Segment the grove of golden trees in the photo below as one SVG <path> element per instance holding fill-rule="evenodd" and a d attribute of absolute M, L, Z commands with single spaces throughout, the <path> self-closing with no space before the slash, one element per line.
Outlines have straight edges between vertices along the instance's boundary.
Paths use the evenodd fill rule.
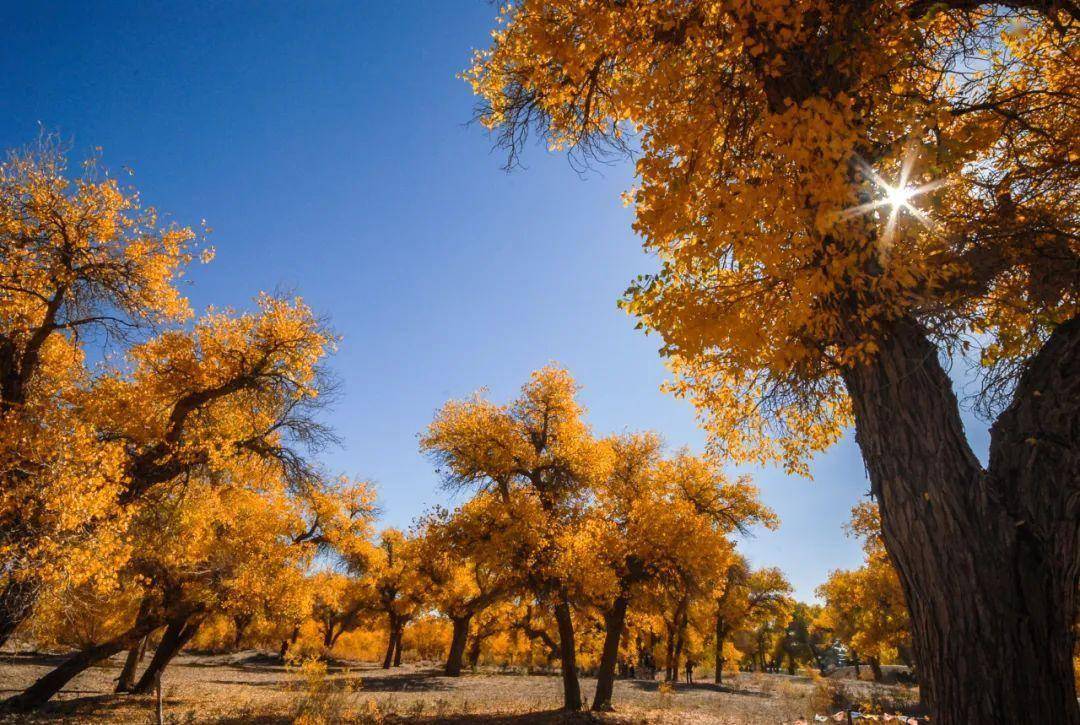
<path fill-rule="evenodd" d="M 0 646 L 16 637 L 66 652 L 59 664 L 3 703 L 11 711 L 40 709 L 90 666 L 124 655 L 116 693 L 154 690 L 182 648 L 272 648 L 289 664 L 346 650 L 375 653 L 385 669 L 437 657 L 452 678 L 484 662 L 558 671 L 565 709 L 611 710 L 617 678 L 633 670 L 672 681 L 706 662 L 717 685 L 735 668 L 775 671 L 867 664 L 876 680 L 888 664 L 903 663 L 914 672 L 934 723 L 1029 722 L 1080 725 L 1074 666 L 1080 560 L 1080 281 L 1077 4 L 1071 0 L 858 0 L 511 0 L 465 76 L 480 100 L 477 115 L 516 164 L 531 135 L 580 163 L 635 158 L 634 228 L 659 267 L 633 281 L 619 304 L 662 343 L 671 393 L 692 403 L 709 440 L 707 453 L 667 449 L 656 431 L 597 433 L 588 422 L 575 378 L 554 363 L 533 373 L 513 399 L 499 403 L 482 393 L 444 403 L 418 443 L 460 505 L 429 510 L 409 527 L 379 529 L 374 485 L 329 474 L 318 456 L 338 439 L 321 414 L 337 388 L 327 365 L 338 338 L 300 297 L 261 293 L 246 309 L 192 309 L 180 286 L 191 267 L 214 256 L 194 229 L 168 223 L 92 161 L 75 173 L 51 136 L 0 161 Z M 863 565 L 831 573 L 814 603 L 797 602 L 782 570 L 753 567 L 735 546 L 739 535 L 779 524 L 748 477 L 727 475 L 728 464 L 775 464 L 797 476 L 853 427 L 874 499 L 854 508 L 848 531 L 863 543 Z M 949 365 L 969 362 L 979 384 L 971 406 L 991 424 L 987 463 L 981 463 L 966 435 Z M 597 676 L 591 704 L 579 684 L 583 670 Z"/>
<path fill-rule="evenodd" d="M 659 335 L 675 376 L 672 391 L 695 402 L 716 453 L 739 460 L 776 461 L 797 473 L 853 423 L 880 513 L 882 537 L 908 607 L 922 693 L 938 722 L 1079 722 L 1072 661 L 1080 556 L 1078 434 L 1080 423 L 1077 208 L 1077 4 L 1036 0 L 994 3 L 965 0 L 877 2 L 678 0 L 520 0 L 504 7 L 489 49 L 478 52 L 467 76 L 481 100 L 479 118 L 509 151 L 511 166 L 532 132 L 582 161 L 624 153 L 636 157 L 637 185 L 627 196 L 636 209 L 636 229 L 661 266 L 633 283 L 622 303 L 644 328 Z M 978 408 L 993 419 L 988 466 L 981 465 L 964 434 L 958 401 L 942 358 L 972 356 L 982 367 Z"/>
<path fill-rule="evenodd" d="M 450 677 L 477 665 L 486 647 L 490 657 L 539 667 L 559 663 L 567 709 L 584 706 L 578 675 L 584 665 L 598 676 L 593 710 L 611 710 L 615 679 L 633 664 L 662 663 L 668 679 L 677 679 L 681 663 L 701 658 L 716 626 L 716 651 L 734 653 L 725 637 L 759 626 L 757 580 L 768 582 L 773 628 L 789 610 L 788 588 L 779 572 L 749 572 L 732 535 L 777 522 L 747 478 L 730 479 L 713 460 L 682 450 L 667 452 L 656 432 L 594 435 L 577 398 L 578 386 L 566 370 L 552 366 L 538 370 L 507 405 L 476 397 L 446 403 L 420 437 L 420 449 L 437 463 L 448 487 L 472 494 L 460 507 L 429 511 L 408 531 L 375 528 L 377 509 L 371 484 L 326 475 L 315 454 L 335 437 L 317 415 L 334 390 L 323 364 L 336 339 L 301 300 L 261 295 L 250 312 L 211 309 L 196 319 L 176 286 L 181 273 L 198 255 L 196 235 L 188 229 L 161 226 L 136 195 L 93 167 L 71 179 L 61 150 L 48 140 L 11 157 L 2 167 L 2 300 L 5 397 L 0 588 L 5 640 L 14 634 L 69 652 L 57 666 L 5 702 L 10 710 L 38 709 L 89 667 L 126 652 L 115 692 L 148 693 L 185 645 L 237 650 L 248 643 L 275 648 L 285 662 L 330 654 L 348 638 L 381 637 L 383 668 L 401 665 L 409 628 L 416 657 L 443 656 Z M 755 633 L 757 668 L 768 666 L 763 651 L 772 628 Z"/>

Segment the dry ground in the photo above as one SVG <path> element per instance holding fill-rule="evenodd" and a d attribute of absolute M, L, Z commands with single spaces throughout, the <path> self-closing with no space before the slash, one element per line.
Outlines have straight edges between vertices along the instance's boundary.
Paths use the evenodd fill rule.
<path fill-rule="evenodd" d="M 163 690 L 166 723 L 290 723 L 304 710 L 321 710 L 328 721 L 369 722 L 536 723 L 591 721 L 588 716 L 570 718 L 556 712 L 561 699 L 560 680 L 554 676 L 503 674 L 492 671 L 452 678 L 442 677 L 435 666 L 405 666 L 386 671 L 367 663 L 335 663 L 310 697 L 301 676 L 269 657 L 253 651 L 227 655 L 182 654 L 165 673 Z M 602 718 L 606 722 L 657 723 L 789 723 L 801 716 L 811 715 L 820 701 L 822 687 L 803 677 L 746 673 L 719 687 L 709 683 L 677 686 L 671 693 L 654 681 L 619 680 L 615 690 L 616 713 Z M 30 722 L 153 723 L 155 698 L 110 695 L 122 663 L 118 657 L 75 678 L 47 712 L 30 717 L 16 716 L 0 717 L 5 723 Z M 0 696 L 5 697 L 32 681 L 59 660 L 54 656 L 32 653 L 0 653 Z M 910 692 L 899 688 L 847 683 L 863 701 L 875 694 L 894 700 L 912 697 Z M 596 681 L 583 677 L 583 694 L 590 699 Z"/>

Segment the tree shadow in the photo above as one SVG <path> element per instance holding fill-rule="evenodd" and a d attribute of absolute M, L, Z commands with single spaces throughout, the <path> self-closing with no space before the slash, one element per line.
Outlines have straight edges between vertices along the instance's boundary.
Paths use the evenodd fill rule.
<path fill-rule="evenodd" d="M 619 680 L 619 682 L 643 691 L 652 692 L 658 692 L 661 684 L 673 684 L 675 693 L 684 692 L 712 692 L 767 699 L 771 696 L 767 693 L 753 690 L 737 689 L 728 685 L 722 685 L 704 682 L 691 684 L 681 683 L 663 683 L 657 680 Z"/>

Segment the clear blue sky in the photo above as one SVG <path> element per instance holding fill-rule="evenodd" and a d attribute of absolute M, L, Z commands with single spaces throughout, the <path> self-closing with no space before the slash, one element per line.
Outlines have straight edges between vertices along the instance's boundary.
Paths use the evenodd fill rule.
<path fill-rule="evenodd" d="M 35 138 L 40 124 L 74 141 L 77 157 L 100 145 L 109 168 L 132 167 L 143 198 L 185 225 L 207 219 L 218 258 L 191 271 L 188 293 L 198 309 L 210 304 L 244 307 L 261 289 L 296 288 L 317 311 L 328 314 L 344 342 L 331 364 L 344 382 L 344 397 L 329 417 L 345 444 L 325 457 L 331 469 L 377 480 L 386 523 L 403 527 L 428 505 L 446 500 L 430 463 L 417 452 L 417 435 L 443 401 L 485 386 L 500 400 L 511 395 L 533 369 L 554 360 L 568 367 L 584 387 L 583 397 L 597 431 L 655 428 L 674 446 L 703 444 L 690 406 L 658 392 L 665 375 L 655 339 L 643 336 L 614 304 L 633 276 L 655 268 L 630 230 L 632 211 L 623 207 L 619 195 L 632 181 L 625 163 L 581 178 L 564 159 L 538 148 L 526 156 L 527 169 L 507 175 L 481 128 L 468 125 L 474 100 L 456 74 L 468 64 L 470 49 L 486 45 L 496 6 L 480 0 L 373 2 L 34 3 L 5 1 L 0 13 L 5 35 L 0 55 L 0 146 L 20 146 Z M 807 599 L 832 568 L 857 566 L 862 553 L 840 530 L 850 508 L 869 489 L 858 452 L 850 437 L 815 463 L 813 482 L 784 476 L 780 470 L 754 471 L 764 499 L 783 519 L 779 532 L 763 532 L 740 544 L 755 565 L 779 565 L 789 574 L 799 596 Z"/>

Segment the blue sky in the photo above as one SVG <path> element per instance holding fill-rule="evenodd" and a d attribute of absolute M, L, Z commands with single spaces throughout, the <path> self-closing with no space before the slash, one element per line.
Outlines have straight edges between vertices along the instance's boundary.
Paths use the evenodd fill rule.
<path fill-rule="evenodd" d="M 640 334 L 615 302 L 633 276 L 655 267 L 631 231 L 632 211 L 623 207 L 619 194 L 633 182 L 625 163 L 580 177 L 565 160 L 538 147 L 526 156 L 527 169 L 506 175 L 482 128 L 468 125 L 474 101 L 458 74 L 468 63 L 471 48 L 485 46 L 496 7 L 483 0 L 408 2 L 3 3 L 5 42 L 0 54 L 0 146 L 20 146 L 34 139 L 40 125 L 73 141 L 76 158 L 99 146 L 110 169 L 130 167 L 143 198 L 182 224 L 209 223 L 217 260 L 191 270 L 187 292 L 198 310 L 210 304 L 245 307 L 260 290 L 292 288 L 329 317 L 344 341 L 331 364 L 344 383 L 344 395 L 329 417 L 345 444 L 324 457 L 330 469 L 377 480 L 386 523 L 403 526 L 430 504 L 446 501 L 430 462 L 417 453 L 417 435 L 444 401 L 486 386 L 497 399 L 509 398 L 532 370 L 552 360 L 567 366 L 580 381 L 592 425 L 600 432 L 650 428 L 661 432 L 672 447 L 704 444 L 689 405 L 658 392 L 665 375 L 655 339 Z M 740 543 L 755 565 L 778 565 L 787 572 L 801 598 L 809 598 L 831 569 L 858 565 L 861 551 L 840 531 L 851 507 L 869 489 L 858 452 L 850 436 L 814 464 L 814 482 L 788 477 L 776 469 L 753 470 L 765 501 L 781 515 L 782 527 Z"/>

